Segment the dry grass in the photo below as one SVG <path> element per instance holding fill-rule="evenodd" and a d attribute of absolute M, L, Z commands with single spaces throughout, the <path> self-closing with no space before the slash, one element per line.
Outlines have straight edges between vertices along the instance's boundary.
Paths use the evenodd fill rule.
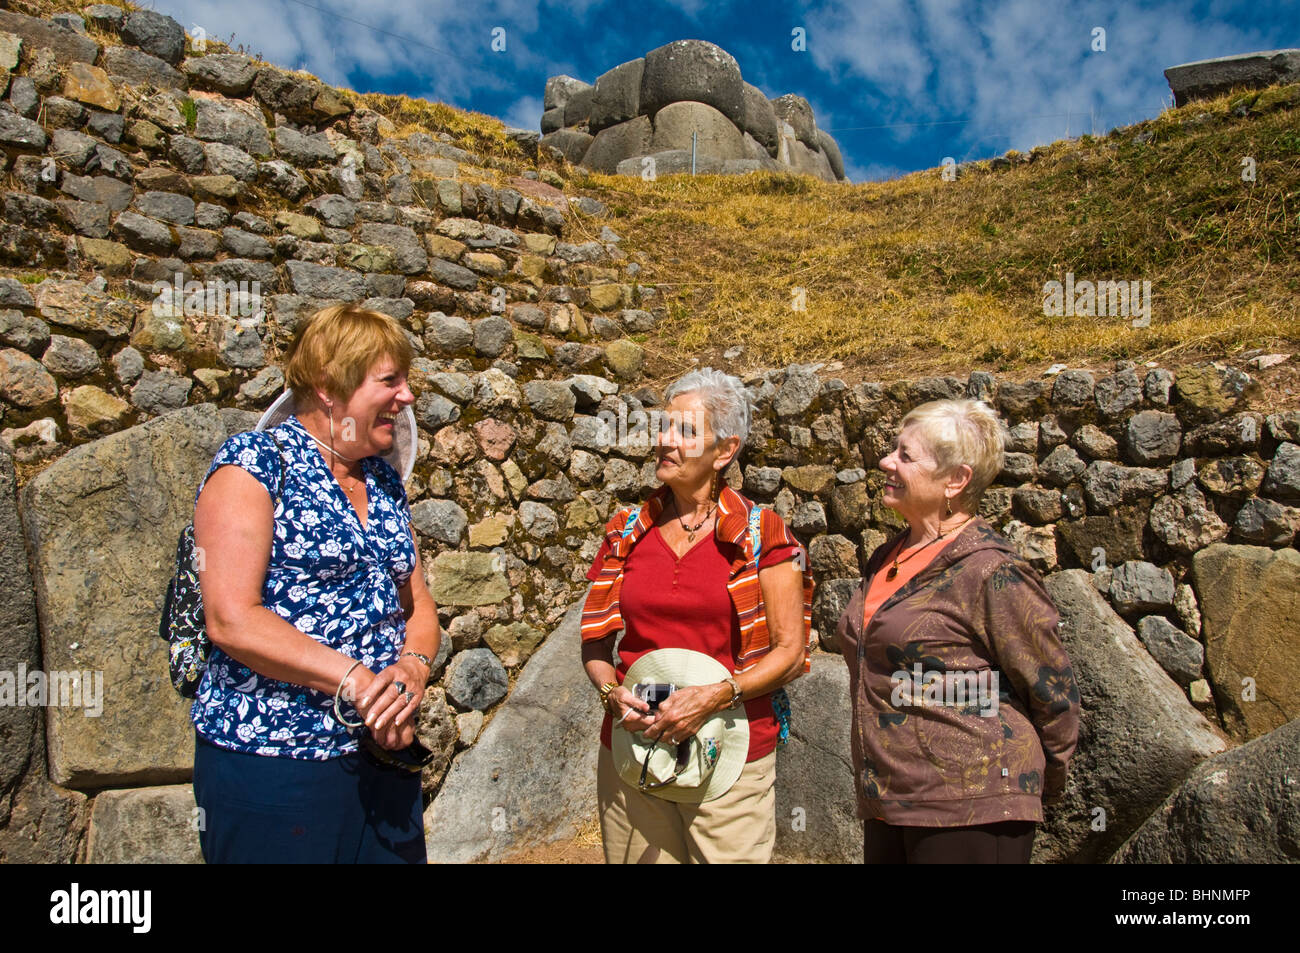
<path fill-rule="evenodd" d="M 787 175 L 665 177 L 653 182 L 592 174 L 574 178 L 610 204 L 625 248 L 645 267 L 644 281 L 664 284 L 671 315 L 650 343 L 664 375 L 740 343 L 750 366 L 840 360 L 852 371 L 888 378 L 980 368 L 1006 372 L 1055 361 L 1084 364 L 1119 358 L 1175 363 L 1198 354 L 1294 345 L 1300 338 L 1295 295 L 1299 288 L 1300 190 L 1300 110 L 1285 109 L 1246 119 L 1232 115 L 1226 98 L 1173 111 L 1106 137 L 1059 142 L 1037 152 L 1034 161 L 993 172 L 987 162 L 947 183 L 936 168 L 884 183 L 843 186 Z M 1044 317 L 1043 285 L 1069 271 L 1079 280 L 1150 280 L 1154 302 L 1150 327 L 1136 330 L 1120 317 Z M 1241 158 L 1256 159 L 1256 183 L 1241 181 Z M 792 288 L 806 288 L 806 312 L 792 311 Z"/>
<path fill-rule="evenodd" d="M 479 155 L 523 162 L 524 156 L 518 146 L 505 135 L 505 124 L 500 120 L 487 115 L 458 109 L 443 103 L 411 98 L 406 96 L 377 93 L 366 93 L 355 96 L 360 104 L 379 113 L 392 121 L 397 128 L 397 137 L 403 137 L 413 132 L 448 133 L 459 147 Z"/>

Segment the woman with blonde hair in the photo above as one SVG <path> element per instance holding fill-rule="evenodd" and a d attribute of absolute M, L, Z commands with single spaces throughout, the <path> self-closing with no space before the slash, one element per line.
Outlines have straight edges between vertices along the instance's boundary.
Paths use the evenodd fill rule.
<path fill-rule="evenodd" d="M 425 858 L 419 768 L 403 761 L 412 746 L 416 715 L 439 643 L 436 607 L 426 587 L 401 476 L 391 464 L 402 414 L 414 399 L 405 381 L 412 353 L 403 329 L 389 316 L 351 305 L 319 310 L 299 329 L 285 366 L 292 408 L 277 427 L 234 435 L 221 446 L 197 495 L 194 524 L 204 615 L 213 650 L 191 709 L 196 732 L 194 791 L 204 822 L 199 838 L 207 862 L 423 862 Z"/>
<path fill-rule="evenodd" d="M 908 526 L 874 551 L 837 629 L 849 669 L 853 716 L 851 747 L 859 816 L 864 820 L 864 858 L 867 863 L 1028 863 L 1043 801 L 1060 797 L 1077 737 L 1080 702 L 1070 663 L 1057 633 L 1058 613 L 1035 570 L 977 513 L 981 496 L 1003 467 L 1004 427 L 990 406 L 975 400 L 944 400 L 921 405 L 904 416 L 892 451 L 878 463 L 886 475 L 882 501 L 902 515 Z"/>

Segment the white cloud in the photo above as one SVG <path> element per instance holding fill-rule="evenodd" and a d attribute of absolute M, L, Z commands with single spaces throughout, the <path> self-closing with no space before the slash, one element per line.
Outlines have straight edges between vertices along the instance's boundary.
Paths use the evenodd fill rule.
<path fill-rule="evenodd" d="M 1095 115 L 1099 131 L 1157 114 L 1168 93 L 1161 69 L 1187 60 L 1257 49 L 1263 41 L 1257 31 L 1226 24 L 1193 20 L 1186 5 L 1162 1 L 1142 9 L 1122 9 L 1115 0 L 1088 4 L 1049 3 L 1042 0 L 992 0 L 978 5 L 952 0 L 881 0 L 873 4 L 827 6 L 810 13 L 809 50 L 819 68 L 831 76 L 861 111 L 842 120 L 844 126 L 931 122 L 961 118 L 970 122 L 942 127 L 951 131 L 949 153 L 959 160 L 1032 145 L 1091 130 Z M 878 133 L 901 143 L 932 127 L 899 124 Z M 1106 52 L 1090 50 L 1094 26 L 1106 28 Z M 860 96 L 851 92 L 855 79 L 864 85 Z"/>

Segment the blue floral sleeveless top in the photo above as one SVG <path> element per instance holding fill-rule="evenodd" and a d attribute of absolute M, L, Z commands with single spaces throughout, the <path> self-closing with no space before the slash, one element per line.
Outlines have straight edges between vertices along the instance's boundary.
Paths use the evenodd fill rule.
<path fill-rule="evenodd" d="M 369 514 L 364 530 L 346 494 L 326 466 L 324 457 L 295 416 L 271 431 L 283 449 L 284 485 L 276 510 L 272 547 L 261 603 L 311 637 L 376 671 L 396 662 L 405 640 L 405 620 L 398 592 L 414 571 L 416 556 L 407 497 L 399 474 L 379 456 L 363 459 Z M 191 708 L 191 719 L 202 738 L 220 747 L 253 754 L 323 761 L 357 750 L 358 740 L 333 717 L 333 695 L 260 675 L 215 647 Z M 203 482 L 220 466 L 234 464 L 254 476 L 275 500 L 283 465 L 274 442 L 265 433 L 245 432 L 229 437 L 220 448 Z M 350 704 L 340 704 L 349 721 L 359 718 Z"/>

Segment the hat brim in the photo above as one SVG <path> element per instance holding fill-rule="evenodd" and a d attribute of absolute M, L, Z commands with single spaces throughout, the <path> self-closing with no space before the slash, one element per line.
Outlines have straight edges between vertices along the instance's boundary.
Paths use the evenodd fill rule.
<path fill-rule="evenodd" d="M 412 408 L 408 405 L 401 409 L 394 420 L 394 435 L 393 446 L 386 452 L 380 455 L 406 482 L 413 471 L 418 443 L 418 431 Z M 297 413 L 298 409 L 292 389 L 287 389 L 264 413 L 254 429 L 260 431 L 272 429 Z"/>
<path fill-rule="evenodd" d="M 720 737 L 720 755 L 705 783 L 696 787 L 680 787 L 674 784 L 646 792 L 665 800 L 681 803 L 698 803 L 717 799 L 732 787 L 742 772 L 748 756 L 750 731 L 744 706 L 715 714 L 705 721 L 695 737 Z M 722 664 L 702 653 L 682 648 L 667 648 L 652 651 L 640 657 L 628 670 L 624 683 L 629 686 L 642 682 L 670 682 L 680 687 L 712 684 L 724 680 L 730 674 Z M 611 733 L 611 752 L 616 771 L 624 781 L 634 788 L 639 788 L 642 763 L 636 751 L 636 734 L 620 727 Z"/>

